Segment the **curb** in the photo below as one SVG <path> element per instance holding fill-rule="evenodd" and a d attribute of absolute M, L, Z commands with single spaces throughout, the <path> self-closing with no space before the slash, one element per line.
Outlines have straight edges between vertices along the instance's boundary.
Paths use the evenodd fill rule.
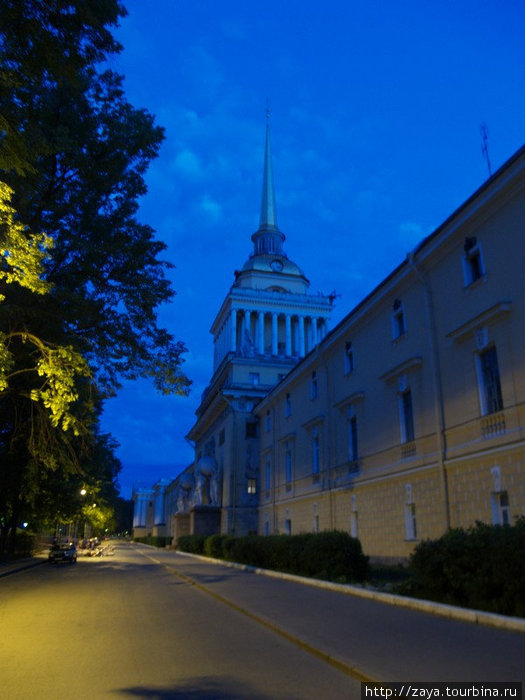
<path fill-rule="evenodd" d="M 471 609 L 425 600 L 376 591 L 349 584 L 339 584 L 260 568 L 212 558 L 190 553 L 176 551 L 178 555 L 193 557 L 201 560 L 266 576 L 290 581 L 369 599 L 395 606 L 407 608 L 461 621 L 490 626 L 517 632 L 525 632 L 525 619 Z"/>
<path fill-rule="evenodd" d="M 8 570 L 2 571 L 0 567 L 0 578 L 8 576 L 22 571 L 31 568 L 38 566 L 45 563 L 47 559 L 43 557 L 27 560 L 21 560 L 19 564 L 14 563 L 12 564 L 6 564 Z"/>

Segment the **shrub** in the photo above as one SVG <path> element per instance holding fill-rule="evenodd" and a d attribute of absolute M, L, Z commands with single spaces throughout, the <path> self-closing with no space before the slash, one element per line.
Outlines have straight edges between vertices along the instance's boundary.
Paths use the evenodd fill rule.
<path fill-rule="evenodd" d="M 224 557 L 223 552 L 223 546 L 225 539 L 229 537 L 228 535 L 213 534 L 205 539 L 204 546 L 204 554 L 207 556 L 220 559 Z"/>
<path fill-rule="evenodd" d="M 16 535 L 15 546 L 15 555 L 19 557 L 24 556 L 28 556 L 32 555 L 35 551 L 37 547 L 37 539 L 35 535 L 27 532 L 28 531 L 18 531 Z"/>
<path fill-rule="evenodd" d="M 207 542 L 208 555 L 213 550 L 216 556 L 221 542 L 222 555 L 224 559 L 256 567 L 271 569 L 295 574 L 332 580 L 364 581 L 368 572 L 368 558 L 363 555 L 360 542 L 344 532 L 333 531 L 313 534 L 259 536 L 253 535 L 243 537 L 213 536 Z"/>
<path fill-rule="evenodd" d="M 525 518 L 521 518 L 512 526 L 488 525 L 480 522 L 468 529 L 452 529 L 436 540 L 427 540 L 417 546 L 410 559 L 410 565 L 413 575 L 413 580 L 405 592 L 441 602 L 504 614 L 525 616 L 525 600 L 522 595 L 525 588 Z"/>
<path fill-rule="evenodd" d="M 183 535 L 178 538 L 177 543 L 177 549 L 185 552 L 197 554 L 204 554 L 204 548 L 206 537 L 205 535 Z"/>
<path fill-rule="evenodd" d="M 150 545 L 161 548 L 171 545 L 171 537 L 161 536 L 157 536 L 149 535 L 144 537 L 137 537 L 133 538 L 133 541 L 136 542 Z"/>

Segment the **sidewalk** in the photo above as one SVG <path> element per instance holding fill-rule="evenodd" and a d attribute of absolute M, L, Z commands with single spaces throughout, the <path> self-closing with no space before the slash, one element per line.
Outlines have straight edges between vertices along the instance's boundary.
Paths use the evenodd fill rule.
<path fill-rule="evenodd" d="M 37 566 L 46 562 L 47 560 L 47 551 L 43 551 L 33 556 L 24 558 L 9 560 L 0 560 L 0 578 L 23 570 Z"/>

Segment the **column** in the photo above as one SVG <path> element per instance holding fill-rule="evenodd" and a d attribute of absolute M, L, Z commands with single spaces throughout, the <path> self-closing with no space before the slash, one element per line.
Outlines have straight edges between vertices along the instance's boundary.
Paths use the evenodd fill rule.
<path fill-rule="evenodd" d="M 258 311 L 258 351 L 260 355 L 264 354 L 264 311 Z"/>
<path fill-rule="evenodd" d="M 291 318 L 290 314 L 286 314 L 285 319 L 285 355 L 290 358 L 292 354 L 291 331 Z"/>
<path fill-rule="evenodd" d="M 236 352 L 237 350 L 237 310 L 232 308 L 230 314 L 230 332 L 231 330 L 230 347 L 231 351 Z"/>
<path fill-rule="evenodd" d="M 305 354 L 305 336 L 304 319 L 303 315 L 298 317 L 299 331 L 299 356 L 304 358 Z"/>
<path fill-rule="evenodd" d="M 278 355 L 278 319 L 277 313 L 273 313 L 272 316 L 272 355 Z"/>

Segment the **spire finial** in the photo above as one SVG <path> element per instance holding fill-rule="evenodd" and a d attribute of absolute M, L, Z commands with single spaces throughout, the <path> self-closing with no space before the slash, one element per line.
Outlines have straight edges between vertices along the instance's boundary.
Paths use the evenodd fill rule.
<path fill-rule="evenodd" d="M 266 136 L 265 149 L 262 198 L 260 224 L 260 228 L 272 228 L 277 229 L 273 178 L 270 135 L 270 128 L 269 124 L 270 116 L 269 100 L 267 100 L 266 113 Z"/>
<path fill-rule="evenodd" d="M 254 243 L 254 255 L 280 255 L 286 257 L 283 251 L 282 246 L 286 236 L 278 229 L 276 216 L 270 137 L 270 113 L 269 100 L 267 100 L 266 111 L 266 134 L 264 164 L 262 196 L 260 222 L 258 231 L 251 236 Z"/>

